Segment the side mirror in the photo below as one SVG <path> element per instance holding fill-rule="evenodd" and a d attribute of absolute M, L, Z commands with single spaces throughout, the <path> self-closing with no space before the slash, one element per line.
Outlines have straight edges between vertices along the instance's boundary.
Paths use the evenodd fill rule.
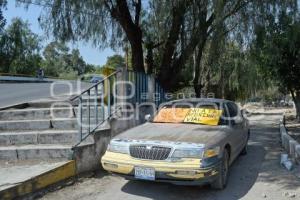
<path fill-rule="evenodd" d="M 152 115 L 148 114 L 146 115 L 145 116 L 145 121 L 149 122 L 151 120 L 151 116 Z"/>
<path fill-rule="evenodd" d="M 242 123 L 243 121 L 244 120 L 240 117 L 236 117 L 233 121 L 233 125 Z"/>
<path fill-rule="evenodd" d="M 245 109 L 242 109 L 241 111 L 241 115 L 245 118 L 249 117 L 251 114 L 250 112 Z"/>
<path fill-rule="evenodd" d="M 232 126 L 233 125 L 237 125 L 242 123 L 244 118 L 243 116 L 239 115 L 236 116 L 231 119 Z"/>

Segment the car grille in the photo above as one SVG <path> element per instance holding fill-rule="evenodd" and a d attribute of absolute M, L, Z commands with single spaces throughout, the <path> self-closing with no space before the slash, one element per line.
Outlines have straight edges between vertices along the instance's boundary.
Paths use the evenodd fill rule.
<path fill-rule="evenodd" d="M 171 148 L 168 147 L 154 146 L 149 147 L 145 145 L 131 145 L 130 148 L 130 155 L 135 158 L 153 160 L 163 160 L 167 159 L 171 151 Z"/>

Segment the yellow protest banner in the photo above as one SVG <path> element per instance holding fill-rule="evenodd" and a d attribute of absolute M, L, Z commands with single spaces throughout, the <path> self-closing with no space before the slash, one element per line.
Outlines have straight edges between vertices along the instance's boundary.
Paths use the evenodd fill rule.
<path fill-rule="evenodd" d="M 164 108 L 159 111 L 159 112 L 155 117 L 153 121 L 155 122 L 170 123 L 182 123 L 185 118 L 187 114 L 190 110 L 189 108 Z"/>
<path fill-rule="evenodd" d="M 197 108 L 191 108 L 189 112 L 186 116 L 184 120 L 184 122 L 189 123 L 196 123 L 210 125 L 218 125 L 220 118 L 222 114 L 222 110 L 213 109 Z"/>

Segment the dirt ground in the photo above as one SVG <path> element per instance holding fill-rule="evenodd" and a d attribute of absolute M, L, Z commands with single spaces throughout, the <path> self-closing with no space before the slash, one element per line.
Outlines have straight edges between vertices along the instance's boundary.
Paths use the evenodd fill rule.
<path fill-rule="evenodd" d="M 75 200 L 79 199 L 90 200 L 111 200 L 120 199 L 124 200 L 135 199 L 153 199 L 158 200 L 173 199 L 227 200 L 233 200 L 240 199 L 251 200 L 268 199 L 273 200 L 296 199 L 300 199 L 300 180 L 297 176 L 299 173 L 299 167 L 295 168 L 293 172 L 288 171 L 279 164 L 280 155 L 282 152 L 280 145 L 280 138 L 278 124 L 281 115 L 267 114 L 269 115 L 256 115 L 251 118 L 251 139 L 249 143 L 249 153 L 245 156 L 241 156 L 235 161 L 231 167 L 229 181 L 227 188 L 221 191 L 212 190 L 209 186 L 200 187 L 182 186 L 175 186 L 170 184 L 162 183 L 135 181 L 128 181 L 116 176 L 102 172 L 91 178 L 84 178 L 72 185 L 53 192 L 51 192 L 39 198 L 45 200 Z"/>

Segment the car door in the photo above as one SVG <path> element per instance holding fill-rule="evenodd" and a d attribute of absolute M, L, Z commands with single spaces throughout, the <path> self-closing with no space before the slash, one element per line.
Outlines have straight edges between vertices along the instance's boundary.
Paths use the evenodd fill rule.
<path fill-rule="evenodd" d="M 233 147 L 232 146 L 233 153 L 233 157 L 235 157 L 239 155 L 245 144 L 245 138 L 244 127 L 243 118 L 242 118 L 237 105 L 231 102 L 226 103 L 226 104 L 228 111 L 230 119 L 229 118 L 230 127 L 232 135 L 232 139 Z"/>

